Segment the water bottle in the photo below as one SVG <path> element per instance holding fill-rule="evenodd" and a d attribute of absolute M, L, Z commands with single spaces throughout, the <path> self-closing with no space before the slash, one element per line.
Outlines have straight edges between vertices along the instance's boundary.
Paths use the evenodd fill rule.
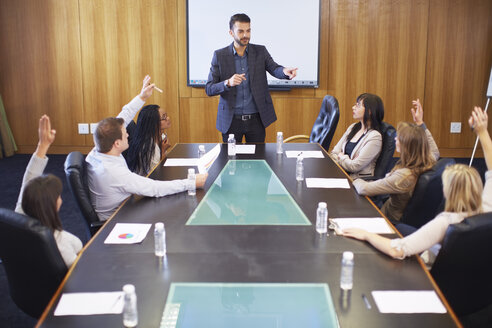
<path fill-rule="evenodd" d="M 189 182 L 188 191 L 188 195 L 194 196 L 195 194 L 196 196 L 196 180 L 195 169 L 193 168 L 189 168 L 188 171 L 188 184 Z"/>
<path fill-rule="evenodd" d="M 303 181 L 304 179 L 304 171 L 303 158 L 300 156 L 297 157 L 296 168 L 296 180 L 299 181 Z"/>
<path fill-rule="evenodd" d="M 166 254 L 166 242 L 165 227 L 163 223 L 158 221 L 155 225 L 154 233 L 155 251 L 155 256 L 162 257 Z"/>
<path fill-rule="evenodd" d="M 134 285 L 130 284 L 123 285 L 124 298 L 123 321 L 123 325 L 126 327 L 136 327 L 138 323 L 137 303 L 137 299 Z"/>
<path fill-rule="evenodd" d="M 277 132 L 277 136 L 276 151 L 277 154 L 282 154 L 283 152 L 283 133 L 281 132 Z"/>
<path fill-rule="evenodd" d="M 205 146 L 203 145 L 199 145 L 198 150 L 198 158 L 204 157 L 203 156 L 205 153 Z"/>
<path fill-rule="evenodd" d="M 340 286 L 342 290 L 351 290 L 353 286 L 353 276 L 354 260 L 354 256 L 353 252 L 345 251 L 342 258 L 341 267 Z"/>
<path fill-rule="evenodd" d="M 316 231 L 321 234 L 326 233 L 327 233 L 327 221 L 328 213 L 327 204 L 324 202 L 319 202 L 317 212 L 316 227 Z"/>
<path fill-rule="evenodd" d="M 236 154 L 236 141 L 234 135 L 235 134 L 229 134 L 228 143 L 228 156 L 235 156 Z"/>

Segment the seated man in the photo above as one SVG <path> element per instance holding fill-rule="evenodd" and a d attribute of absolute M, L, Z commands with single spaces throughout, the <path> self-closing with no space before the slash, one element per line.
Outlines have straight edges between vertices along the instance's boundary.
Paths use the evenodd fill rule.
<path fill-rule="evenodd" d="M 164 181 L 153 180 L 139 175 L 130 171 L 124 158 L 121 154 L 128 148 L 128 137 L 126 126 L 152 93 L 155 84 L 150 84 L 150 77 L 146 75 L 141 93 L 125 106 L 117 118 L 111 117 L 100 121 L 94 134 L 95 147 L 86 157 L 88 176 L 88 183 L 93 207 L 101 220 L 106 220 L 112 215 L 117 207 L 131 194 L 153 197 L 157 197 L 187 191 L 190 187 L 187 179 L 180 180 Z M 207 174 L 196 174 L 196 188 L 202 188 L 207 178 Z"/>

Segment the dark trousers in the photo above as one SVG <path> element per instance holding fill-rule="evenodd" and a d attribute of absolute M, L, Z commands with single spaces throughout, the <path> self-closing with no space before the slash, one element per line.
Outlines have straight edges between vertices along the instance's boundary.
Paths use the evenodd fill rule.
<path fill-rule="evenodd" d="M 226 144 L 230 133 L 235 135 L 236 143 L 242 143 L 243 136 L 245 136 L 245 141 L 248 143 L 265 143 L 265 128 L 262 123 L 260 117 L 258 113 L 254 114 L 248 115 L 234 115 L 231 125 L 226 134 L 222 133 L 223 141 Z"/>

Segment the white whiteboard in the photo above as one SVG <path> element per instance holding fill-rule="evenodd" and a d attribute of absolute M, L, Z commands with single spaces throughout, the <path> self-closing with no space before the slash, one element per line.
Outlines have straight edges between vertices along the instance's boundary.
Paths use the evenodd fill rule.
<path fill-rule="evenodd" d="M 487 97 L 492 97 L 492 69 L 491 67 L 491 72 L 490 74 L 488 88 L 487 93 Z"/>
<path fill-rule="evenodd" d="M 227 0 L 187 0 L 188 86 L 204 86 L 207 80 L 214 51 L 229 45 L 233 40 L 229 33 L 229 21 L 231 16 L 238 13 L 245 13 L 251 18 L 251 37 L 250 42 L 254 44 L 265 45 L 273 59 L 279 64 L 286 67 L 298 67 L 297 76 L 294 80 L 279 80 L 267 74 L 268 82 L 271 87 L 319 87 L 319 35 L 320 13 L 320 0 L 248 0 L 240 2 Z"/>

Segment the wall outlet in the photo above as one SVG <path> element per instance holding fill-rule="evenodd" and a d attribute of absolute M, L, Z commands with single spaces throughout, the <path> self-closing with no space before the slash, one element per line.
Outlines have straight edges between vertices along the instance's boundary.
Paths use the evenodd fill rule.
<path fill-rule="evenodd" d="M 90 123 L 90 133 L 93 134 L 94 134 L 95 130 L 96 130 L 97 126 L 98 123 Z"/>
<path fill-rule="evenodd" d="M 452 133 L 461 133 L 461 122 L 451 122 L 450 131 Z"/>
<path fill-rule="evenodd" d="M 78 123 L 78 133 L 81 134 L 89 134 L 89 124 L 87 123 Z"/>

